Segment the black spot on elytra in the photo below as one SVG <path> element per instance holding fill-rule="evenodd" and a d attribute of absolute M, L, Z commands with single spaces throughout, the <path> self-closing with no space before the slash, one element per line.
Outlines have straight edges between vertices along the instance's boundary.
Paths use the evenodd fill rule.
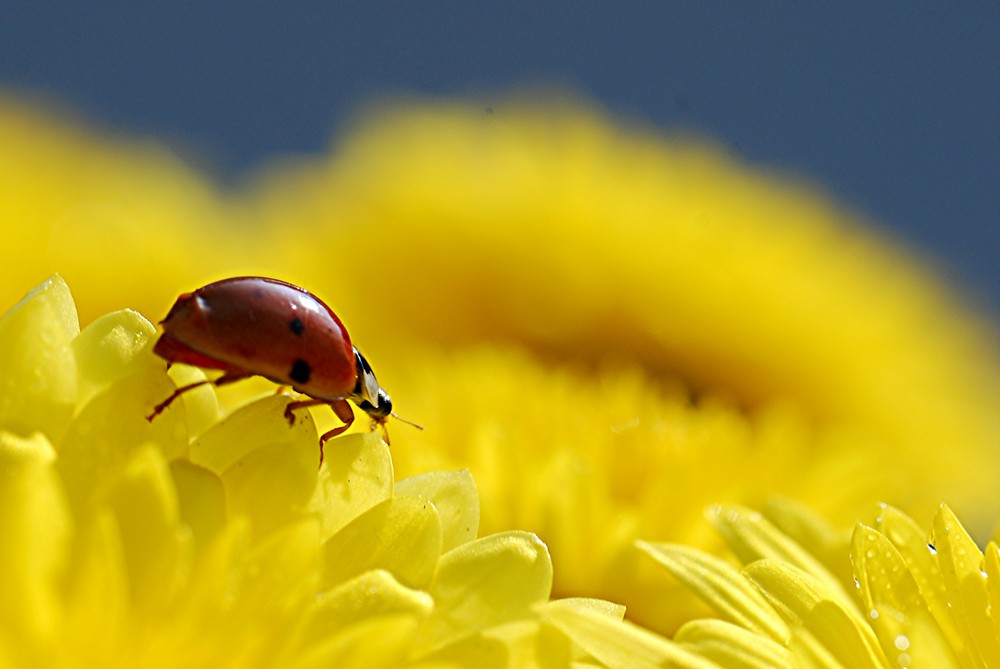
<path fill-rule="evenodd" d="M 297 317 L 296 317 L 289 321 L 289 328 L 291 332 L 297 336 L 301 335 L 304 329 L 304 325 L 302 321 Z"/>
<path fill-rule="evenodd" d="M 311 367 L 307 362 L 301 359 L 295 359 L 288 377 L 296 383 L 302 385 L 307 384 L 311 375 Z"/>
<path fill-rule="evenodd" d="M 252 295 L 255 300 L 262 300 L 265 296 L 265 292 L 260 288 L 253 288 Z"/>

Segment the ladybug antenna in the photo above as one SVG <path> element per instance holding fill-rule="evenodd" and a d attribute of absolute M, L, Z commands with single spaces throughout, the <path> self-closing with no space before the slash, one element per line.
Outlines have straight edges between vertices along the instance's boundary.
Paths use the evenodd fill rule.
<path fill-rule="evenodd" d="M 394 412 L 390 412 L 390 414 L 393 418 L 416 428 L 420 430 L 424 430 L 423 426 L 415 423 L 399 416 L 399 415 Z"/>

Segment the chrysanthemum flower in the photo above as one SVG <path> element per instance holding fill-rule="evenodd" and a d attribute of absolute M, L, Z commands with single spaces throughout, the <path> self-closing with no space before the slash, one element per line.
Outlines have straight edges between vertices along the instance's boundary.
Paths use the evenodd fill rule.
<path fill-rule="evenodd" d="M 1000 439 L 1000 366 L 992 333 L 912 259 L 808 187 L 739 163 L 715 147 L 629 127 L 574 104 L 498 103 L 491 115 L 463 104 L 429 102 L 371 114 L 340 141 L 329 157 L 269 165 L 241 191 L 224 194 L 159 149 L 86 133 L 14 104 L 0 108 L 0 125 L 14 141 L 0 157 L 0 220 L 15 222 L 0 259 L 18 281 L 0 286 L 5 303 L 50 272 L 61 271 L 81 290 L 84 319 L 128 305 L 158 317 L 178 293 L 231 274 L 273 275 L 305 286 L 336 307 L 403 415 L 429 427 L 423 434 L 393 426 L 395 470 L 401 475 L 470 468 L 479 489 L 483 532 L 531 529 L 553 550 L 556 595 L 600 597 L 627 604 L 631 619 L 668 631 L 691 616 L 676 583 L 634 547 L 634 540 L 675 541 L 712 549 L 714 539 L 701 530 L 700 511 L 712 502 L 760 505 L 775 493 L 800 500 L 837 523 L 850 523 L 880 498 L 914 514 L 945 499 L 981 538 L 1000 514 L 999 473 L 991 467 Z M 219 391 L 227 408 L 269 391 L 259 387 Z"/>
<path fill-rule="evenodd" d="M 356 328 L 403 412 L 432 426 L 426 433 L 408 436 L 396 459 L 400 472 L 467 466 L 476 474 L 482 496 L 484 528 L 531 527 L 553 548 L 559 593 L 623 598 L 633 619 L 667 630 L 687 614 L 634 550 L 630 538 L 658 538 L 711 546 L 699 533 L 701 509 L 714 501 L 757 505 L 775 493 L 800 499 L 838 523 L 850 523 L 880 498 L 915 512 L 945 499 L 966 515 L 981 537 L 1000 514 L 1000 473 L 979 463 L 995 460 L 1000 437 L 1000 365 L 990 336 L 922 269 L 887 242 L 807 187 L 749 170 L 713 147 L 618 126 L 575 106 L 511 105 L 486 116 L 470 106 L 437 104 L 377 115 L 339 145 L 333 159 L 262 186 L 260 199 L 273 249 L 313 261 L 297 267 L 309 285 L 358 285 L 346 308 L 363 316 Z"/>
<path fill-rule="evenodd" d="M 940 506 L 929 533 L 896 508 L 884 504 L 871 525 L 858 524 L 849 540 L 812 515 L 780 502 L 764 514 L 733 506 L 713 508 L 709 516 L 741 566 L 683 545 L 641 543 L 639 547 L 701 597 L 720 618 L 688 622 L 677 634 L 674 641 L 724 666 L 755 667 L 816 667 L 853 669 L 966 668 L 1000 666 L 1000 550 L 991 541 L 983 554 L 947 506 Z"/>
<path fill-rule="evenodd" d="M 565 666 L 576 659 L 601 665 L 602 648 L 586 648 L 592 630 L 620 626 L 623 607 L 595 600 L 549 601 L 553 569 L 546 546 L 531 533 L 511 531 L 478 537 L 479 499 L 469 472 L 429 472 L 396 482 L 388 449 L 374 434 L 340 437 L 317 475 L 317 433 L 310 419 L 290 428 L 281 416 L 287 397 L 275 395 L 248 405 L 220 420 L 213 390 L 192 392 L 151 424 L 143 415 L 172 388 L 161 361 L 149 352 L 154 328 L 135 311 L 109 313 L 81 330 L 67 285 L 57 276 L 42 284 L 0 320 L 0 667 L 226 667 Z M 647 633 L 648 641 L 614 656 L 627 662 L 648 647 L 672 647 Z M 177 374 L 190 377 L 197 370 L 178 368 Z"/>

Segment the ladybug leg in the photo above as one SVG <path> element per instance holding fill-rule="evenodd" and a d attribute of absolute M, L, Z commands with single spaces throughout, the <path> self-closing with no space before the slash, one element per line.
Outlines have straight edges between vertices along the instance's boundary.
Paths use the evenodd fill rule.
<path fill-rule="evenodd" d="M 289 422 L 290 426 L 294 426 L 296 418 L 293 412 L 299 409 L 315 406 L 330 404 L 327 400 L 312 398 L 314 399 L 303 400 L 291 402 L 285 406 L 284 415 Z"/>
<path fill-rule="evenodd" d="M 342 433 L 350 427 L 354 420 L 354 413 L 349 403 L 345 399 L 332 402 L 326 402 L 331 408 L 337 416 L 344 424 L 325 433 L 320 438 L 321 445 L 329 439 Z"/>
<path fill-rule="evenodd" d="M 391 446 L 388 430 L 386 426 L 386 416 L 381 418 L 373 418 L 371 422 L 371 428 L 373 431 L 378 430 L 381 437 L 387 446 Z"/>
<path fill-rule="evenodd" d="M 326 441 L 342 433 L 350 427 L 354 420 L 354 413 L 349 403 L 345 399 L 333 402 L 328 402 L 328 404 L 334 412 L 344 423 L 344 424 L 321 435 L 319 440 L 320 458 L 319 465 L 322 466 L 324 458 L 324 445 Z"/>
<path fill-rule="evenodd" d="M 187 392 L 201 386 L 211 384 L 217 386 L 223 385 L 244 379 L 249 375 L 237 372 L 227 372 L 220 377 L 214 380 L 205 380 L 192 383 L 176 388 L 173 393 L 164 400 L 155 406 L 152 412 L 145 417 L 150 422 L 172 404 L 178 397 Z"/>
<path fill-rule="evenodd" d="M 345 424 L 324 433 L 319 439 L 320 459 L 318 465 L 322 466 L 324 459 L 324 452 L 323 448 L 326 441 L 342 433 L 350 427 L 354 420 L 354 414 L 349 403 L 345 400 L 330 401 L 312 398 L 312 399 L 290 402 L 286 407 L 284 413 L 290 424 L 294 426 L 295 418 L 294 411 L 299 409 L 322 405 L 328 405 Z"/>

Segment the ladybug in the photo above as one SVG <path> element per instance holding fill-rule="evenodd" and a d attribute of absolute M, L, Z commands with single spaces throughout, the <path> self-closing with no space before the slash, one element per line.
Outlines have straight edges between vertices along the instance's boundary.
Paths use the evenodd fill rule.
<path fill-rule="evenodd" d="M 219 386 L 257 375 L 293 389 L 311 399 L 289 402 L 283 414 L 292 426 L 295 422 L 294 410 L 327 404 L 344 424 L 323 434 L 319 441 L 321 466 L 324 442 L 344 432 L 353 422 L 354 414 L 348 399 L 371 417 L 373 430 L 377 426 L 388 444 L 388 435 L 385 425 L 388 416 L 394 416 L 391 399 L 379 385 L 369 363 L 353 345 L 344 325 L 330 307 L 310 292 L 286 282 L 262 277 L 237 277 L 218 281 L 180 296 L 161 323 L 164 330 L 152 351 L 170 364 L 181 363 L 224 372 L 220 377 L 179 387 L 146 417 L 150 422 L 183 394 L 206 383 Z"/>

